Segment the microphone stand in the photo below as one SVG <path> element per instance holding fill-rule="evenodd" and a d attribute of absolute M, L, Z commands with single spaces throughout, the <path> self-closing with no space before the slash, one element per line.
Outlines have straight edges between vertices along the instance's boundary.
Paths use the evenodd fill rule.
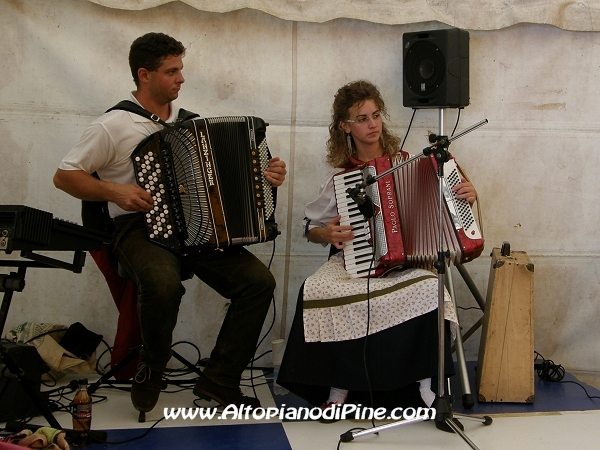
<path fill-rule="evenodd" d="M 444 163 L 449 160 L 450 155 L 447 149 L 451 142 L 488 123 L 487 118 L 468 128 L 451 138 L 444 135 L 444 109 L 440 107 L 440 124 L 439 135 L 430 135 L 429 139 L 432 145 L 425 148 L 421 155 L 416 155 L 378 175 L 374 176 L 369 175 L 365 181 L 347 190 L 348 195 L 356 202 L 360 211 L 368 218 L 373 217 L 375 209 L 372 201 L 363 189 L 374 183 L 379 179 L 415 160 L 433 154 L 437 164 L 437 173 L 439 189 L 438 208 L 438 233 L 439 247 L 436 261 L 434 265 L 438 274 L 438 385 L 436 397 L 432 406 L 435 411 L 434 423 L 438 429 L 458 434 L 473 450 L 480 450 L 464 432 L 464 429 L 457 418 L 476 421 L 489 426 L 493 420 L 488 416 L 481 417 L 458 414 L 453 414 L 451 397 L 447 391 L 445 381 L 445 344 L 444 277 L 446 270 L 446 259 L 450 256 L 449 251 L 444 249 L 443 236 L 444 181 L 443 176 Z M 358 437 L 379 432 L 385 429 L 430 420 L 429 414 L 421 415 L 417 414 L 414 418 L 401 420 L 365 430 L 357 432 L 348 431 L 340 436 L 341 442 L 349 442 Z"/>

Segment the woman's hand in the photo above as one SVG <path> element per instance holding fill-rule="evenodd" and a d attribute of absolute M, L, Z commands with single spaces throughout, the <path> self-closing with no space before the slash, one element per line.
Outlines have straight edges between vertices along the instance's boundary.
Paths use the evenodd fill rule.
<path fill-rule="evenodd" d="M 471 206 L 477 198 L 477 193 L 472 183 L 463 179 L 462 182 L 454 186 L 452 190 L 456 193 L 457 198 L 466 199 Z"/>
<path fill-rule="evenodd" d="M 339 225 L 341 219 L 340 215 L 328 222 L 328 224 L 324 227 L 312 228 L 308 233 L 307 237 L 311 242 L 320 243 L 328 243 L 335 246 L 338 249 L 343 249 L 346 242 L 351 240 L 355 237 L 352 232 L 353 226 L 345 226 Z"/>

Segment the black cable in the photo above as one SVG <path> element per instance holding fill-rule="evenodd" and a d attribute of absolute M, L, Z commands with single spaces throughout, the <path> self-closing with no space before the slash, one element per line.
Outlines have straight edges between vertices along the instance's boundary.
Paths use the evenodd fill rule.
<path fill-rule="evenodd" d="M 261 339 L 260 339 L 255 348 L 255 353 L 263 342 L 271 332 L 274 326 L 276 315 L 276 305 L 274 293 L 271 300 L 273 307 L 273 317 L 270 324 L 268 328 Z M 253 374 L 254 366 L 254 362 L 259 359 L 263 356 L 273 351 L 269 350 L 259 356 L 253 358 L 250 362 L 250 379 L 253 392 L 255 398 L 258 398 L 256 391 L 256 387 L 254 383 L 254 378 Z M 276 247 L 276 240 L 273 240 L 273 246 L 271 256 L 268 264 L 266 269 L 270 270 L 272 262 L 273 261 Z M 247 378 L 242 378 L 242 380 L 247 380 Z"/>
<path fill-rule="evenodd" d="M 417 109 L 415 108 L 413 108 L 413 113 L 412 115 L 403 140 L 402 139 L 400 150 L 404 149 L 403 148 L 410 131 Z"/>
<path fill-rule="evenodd" d="M 112 445 L 117 445 L 131 442 L 136 440 L 141 439 L 144 437 L 155 427 L 162 421 L 166 419 L 163 417 L 159 419 L 143 433 L 141 435 L 133 437 L 132 438 L 121 441 L 112 442 L 108 441 L 102 443 Z"/>
<path fill-rule="evenodd" d="M 352 432 L 357 431 L 365 431 L 366 429 L 367 428 L 360 427 L 356 427 L 348 430 L 340 436 L 340 439 L 338 440 L 337 449 L 338 450 L 340 449 L 340 446 L 342 442 L 349 442 L 353 440 Z"/>
<path fill-rule="evenodd" d="M 455 125 L 451 134 L 450 137 L 454 136 L 454 134 L 458 126 L 460 118 L 462 108 L 458 108 L 457 120 L 456 121 Z"/>
<path fill-rule="evenodd" d="M 372 235 L 373 243 L 373 255 L 371 259 L 367 275 L 367 325 L 363 349 L 363 363 L 367 380 L 367 384 L 369 389 L 371 407 L 374 407 L 374 396 L 370 378 L 369 373 L 367 359 L 367 347 L 368 339 L 370 328 L 370 278 L 373 267 L 375 260 L 375 255 L 377 246 L 377 233 L 373 231 Z M 371 418 L 373 428 L 375 426 L 374 417 Z"/>
<path fill-rule="evenodd" d="M 367 326 L 363 349 L 363 363 L 369 391 L 371 407 L 374 405 L 374 396 L 368 369 L 367 356 L 367 344 L 370 328 L 370 275 L 374 265 L 376 244 L 376 233 L 372 233 L 373 243 L 373 252 L 367 276 Z M 417 109 L 413 107 L 413 113 L 403 140 L 401 144 L 400 150 L 402 150 L 410 131 Z M 374 419 L 372 416 L 371 420 L 372 426 L 375 427 Z M 354 429 L 346 431 L 346 434 L 351 433 Z M 338 450 L 342 441 L 341 438 L 338 444 Z"/>
<path fill-rule="evenodd" d="M 23 344 L 27 344 L 30 342 L 31 342 L 40 337 L 51 334 L 57 332 L 67 331 L 68 329 L 69 328 L 66 328 L 62 329 L 58 329 L 52 330 L 45 332 L 39 334 L 31 338 L 24 342 L 23 343 Z"/>
<path fill-rule="evenodd" d="M 107 352 L 112 358 L 112 349 L 108 343 L 103 339 L 100 341 L 106 346 L 106 350 L 105 350 L 96 358 L 95 371 L 100 375 L 104 375 L 105 371 L 110 364 L 110 362 L 105 365 L 101 370 L 99 366 L 101 360 Z"/>
<path fill-rule="evenodd" d="M 50 370 L 44 374 L 50 379 L 48 380 L 41 380 L 41 383 L 43 386 L 52 388 L 58 386 L 58 380 L 52 376 L 52 374 Z"/>
<path fill-rule="evenodd" d="M 539 378 L 543 381 L 575 384 L 583 389 L 586 395 L 590 399 L 600 399 L 600 396 L 590 396 L 589 394 L 583 385 L 577 382 L 563 379 L 565 375 L 565 370 L 562 365 L 556 364 L 551 360 L 546 360 L 541 354 L 534 350 L 535 356 L 534 363 L 534 368 Z M 538 359 L 538 356 L 543 361 L 540 363 L 535 363 Z"/>
<path fill-rule="evenodd" d="M 477 306 L 478 307 L 466 307 L 458 306 L 457 304 L 457 308 L 459 309 L 466 310 L 464 311 L 468 310 L 477 309 L 475 310 L 481 311 L 481 308 Z"/>
<path fill-rule="evenodd" d="M 190 346 L 196 351 L 197 357 L 196 362 L 191 364 L 195 367 L 201 366 L 202 357 L 201 352 L 198 346 L 193 343 L 189 341 L 178 341 L 173 343 L 171 347 L 172 349 L 181 344 L 185 344 Z M 168 372 L 172 374 L 180 372 L 179 376 L 185 375 L 190 373 L 193 371 L 191 369 L 184 365 L 180 368 L 167 369 Z"/>
<path fill-rule="evenodd" d="M 272 350 L 269 349 L 258 356 L 254 357 L 252 361 L 256 361 L 270 353 L 272 353 Z M 256 370 L 256 367 L 255 368 Z"/>
<path fill-rule="evenodd" d="M 536 357 L 534 360 L 534 368 L 539 378 L 544 381 L 559 382 L 564 378 L 565 372 L 564 368 L 560 365 L 555 364 L 552 360 L 546 360 L 542 355 L 535 351 Z M 537 364 L 535 362 L 539 356 L 542 360 L 542 362 Z"/>

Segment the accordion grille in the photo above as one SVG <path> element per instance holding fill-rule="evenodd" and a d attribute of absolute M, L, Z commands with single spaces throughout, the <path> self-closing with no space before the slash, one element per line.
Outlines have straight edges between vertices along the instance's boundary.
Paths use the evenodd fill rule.
<path fill-rule="evenodd" d="M 184 241 L 185 245 L 189 247 L 203 244 L 209 241 L 211 234 L 208 218 L 210 217 L 203 174 L 196 144 L 196 137 L 190 129 L 184 128 L 179 128 L 170 133 L 165 135 L 165 142 L 170 143 L 173 169 L 177 182 L 181 210 L 186 226 L 187 236 Z"/>

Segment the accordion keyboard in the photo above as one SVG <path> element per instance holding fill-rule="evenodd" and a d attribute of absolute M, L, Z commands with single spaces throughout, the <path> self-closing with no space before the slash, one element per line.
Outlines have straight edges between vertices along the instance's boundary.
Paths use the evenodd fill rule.
<path fill-rule="evenodd" d="M 366 276 L 372 267 L 374 255 L 373 248 L 371 244 L 371 234 L 368 220 L 364 216 L 359 210 L 357 205 L 346 192 L 347 188 L 352 188 L 363 181 L 362 175 L 361 171 L 355 171 L 342 173 L 334 176 L 334 188 L 336 196 L 338 211 L 341 217 L 340 221 L 340 225 L 349 226 L 353 227 L 354 240 L 346 242 L 346 246 L 344 249 L 344 259 L 347 272 L 353 277 L 359 277 Z"/>

